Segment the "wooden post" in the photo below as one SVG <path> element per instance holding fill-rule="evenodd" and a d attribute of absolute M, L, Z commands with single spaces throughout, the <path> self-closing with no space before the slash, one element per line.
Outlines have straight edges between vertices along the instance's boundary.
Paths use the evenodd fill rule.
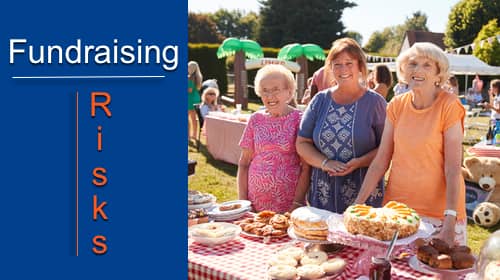
<path fill-rule="evenodd" d="M 235 55 L 234 65 L 235 91 L 235 104 L 242 104 L 242 108 L 247 111 L 248 105 L 247 77 L 245 66 L 245 55 L 244 51 L 237 51 Z"/>
<path fill-rule="evenodd" d="M 297 86 L 297 91 L 296 98 L 297 96 L 297 101 L 299 104 L 301 99 L 307 86 L 306 82 L 308 78 L 308 66 L 307 59 L 305 56 L 301 56 L 296 59 L 296 61 L 300 66 L 300 71 L 296 74 Z"/>

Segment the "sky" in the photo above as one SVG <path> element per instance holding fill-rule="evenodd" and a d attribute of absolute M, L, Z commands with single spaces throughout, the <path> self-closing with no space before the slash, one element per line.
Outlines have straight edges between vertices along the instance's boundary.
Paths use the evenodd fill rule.
<path fill-rule="evenodd" d="M 460 0 L 356 0 L 350 0 L 358 5 L 353 8 L 348 8 L 344 10 L 342 20 L 347 30 L 359 32 L 363 37 L 363 45 L 367 42 L 373 32 L 377 31 L 381 31 L 386 27 L 403 24 L 407 17 L 411 17 L 414 12 L 421 11 L 428 17 L 427 25 L 431 32 L 438 32 L 443 33 L 446 27 L 450 10 Z M 222 8 L 230 10 L 238 9 L 246 11 L 253 11 L 258 12 L 260 6 L 257 0 L 188 0 L 188 5 L 189 11 L 198 12 L 214 12 Z"/>

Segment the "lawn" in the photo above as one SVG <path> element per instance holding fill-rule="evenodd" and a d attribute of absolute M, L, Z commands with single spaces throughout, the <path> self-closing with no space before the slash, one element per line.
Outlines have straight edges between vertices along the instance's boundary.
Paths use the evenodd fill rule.
<path fill-rule="evenodd" d="M 222 202 L 237 199 L 237 191 L 236 182 L 237 166 L 216 160 L 212 157 L 206 148 L 204 140 L 202 136 L 202 144 L 198 153 L 193 142 L 188 147 L 188 158 L 196 160 L 197 162 L 195 174 L 188 178 L 188 189 L 211 193 L 216 196 L 218 202 Z M 483 242 L 488 238 L 489 234 L 500 228 L 500 224 L 490 229 L 486 229 L 478 226 L 473 223 L 469 223 L 467 227 L 468 245 L 472 249 L 474 253 L 478 253 Z M 249 105 L 250 111 L 254 111 L 261 105 L 253 103 Z M 481 122 L 488 122 L 486 117 L 477 120 Z M 474 132 L 479 138 L 481 133 Z M 464 145 L 464 151 L 470 146 Z"/>

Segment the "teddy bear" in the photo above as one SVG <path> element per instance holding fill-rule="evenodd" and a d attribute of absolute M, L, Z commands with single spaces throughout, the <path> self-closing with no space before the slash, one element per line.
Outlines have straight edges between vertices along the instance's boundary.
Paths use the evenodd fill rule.
<path fill-rule="evenodd" d="M 464 160 L 464 167 L 462 169 L 463 176 L 466 181 L 477 183 L 483 190 L 490 192 L 490 194 L 486 202 L 483 202 L 476 206 L 473 212 L 473 219 L 476 224 L 485 227 L 490 227 L 496 225 L 500 220 L 500 158 L 488 157 L 469 157 Z"/>

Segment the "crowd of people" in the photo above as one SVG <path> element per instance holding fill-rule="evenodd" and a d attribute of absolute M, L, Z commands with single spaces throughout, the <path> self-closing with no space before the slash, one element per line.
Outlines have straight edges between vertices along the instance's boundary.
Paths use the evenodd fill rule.
<path fill-rule="evenodd" d="M 303 112 L 295 108 L 296 83 L 291 71 L 280 65 L 266 65 L 257 72 L 254 83 L 255 92 L 261 99 L 265 109 L 252 114 L 243 133 L 239 144 L 242 150 L 238 165 L 237 180 L 238 198 L 252 201 L 254 211 L 270 210 L 278 212 L 286 212 L 307 205 L 342 214 L 348 206 L 357 203 L 380 207 L 387 201 L 394 200 L 404 203 L 418 212 L 423 220 L 434 225 L 438 230 L 439 237 L 450 244 L 466 244 L 465 184 L 461 174 L 462 146 L 465 110 L 459 98 L 458 80 L 449 74 L 449 62 L 443 51 L 433 43 L 416 43 L 396 58 L 397 83 L 393 86 L 392 73 L 386 65 L 379 64 L 369 73 L 364 52 L 354 39 L 344 38 L 334 41 L 323 66 L 307 80 L 307 88 L 300 103 L 308 105 Z M 201 102 L 203 115 L 210 111 L 223 110 L 217 103 L 219 91 L 215 86 L 208 86 L 202 92 L 201 101 L 190 95 L 201 89 L 201 73 L 197 65 L 190 62 L 188 91 L 190 103 L 188 109 L 191 113 L 192 103 Z M 500 119 L 500 79 L 490 81 L 489 100 L 483 107 L 492 111 L 492 118 Z M 394 96 L 387 103 L 388 93 L 392 89 Z M 386 186 L 384 177 L 388 171 Z"/>

